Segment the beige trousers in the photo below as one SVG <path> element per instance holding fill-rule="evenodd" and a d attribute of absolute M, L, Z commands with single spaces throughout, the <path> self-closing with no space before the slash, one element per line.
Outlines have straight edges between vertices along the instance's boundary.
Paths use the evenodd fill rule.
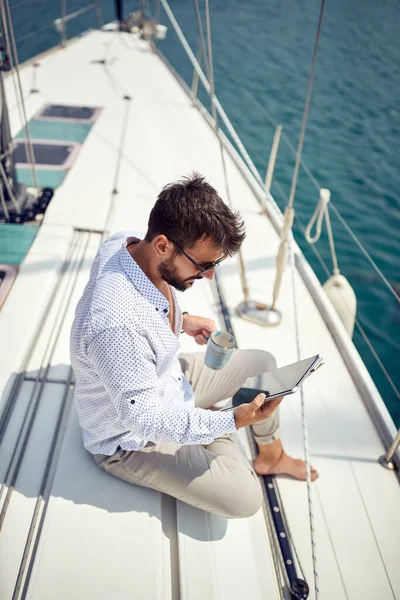
<path fill-rule="evenodd" d="M 166 442 L 150 443 L 140 451 L 118 451 L 112 456 L 94 455 L 95 463 L 107 472 L 130 483 L 160 491 L 203 510 L 232 518 L 242 518 L 251 516 L 259 510 L 262 502 L 262 494 L 258 478 L 249 462 L 234 441 L 231 435 L 225 435 L 218 438 L 208 445 L 182 445 Z M 197 407 L 208 408 L 218 401 L 231 397 L 244 383 L 248 377 L 259 375 L 275 367 L 275 360 L 269 353 L 259 350 L 235 350 L 227 365 L 222 370 L 214 371 L 204 366 L 204 353 L 189 353 L 180 355 L 182 369 L 195 391 L 195 403 Z M 273 443 L 278 437 L 279 415 L 277 410 L 269 419 L 252 426 L 256 441 L 263 444 Z"/>

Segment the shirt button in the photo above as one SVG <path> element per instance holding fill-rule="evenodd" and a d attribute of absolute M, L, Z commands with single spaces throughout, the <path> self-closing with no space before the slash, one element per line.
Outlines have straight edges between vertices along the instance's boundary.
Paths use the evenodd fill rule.
<path fill-rule="evenodd" d="M 181 377 L 178 377 L 178 381 L 181 381 Z"/>
<path fill-rule="evenodd" d="M 131 404 L 135 404 L 135 400 L 131 400 L 130 402 Z"/>
<path fill-rule="evenodd" d="M 164 311 L 162 312 L 167 313 L 168 311 L 168 309 L 166 308 L 162 310 Z"/>

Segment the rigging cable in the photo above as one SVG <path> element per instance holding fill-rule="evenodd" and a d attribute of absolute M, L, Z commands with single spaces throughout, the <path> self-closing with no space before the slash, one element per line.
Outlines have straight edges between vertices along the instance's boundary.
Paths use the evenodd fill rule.
<path fill-rule="evenodd" d="M 6 132 L 7 148 L 0 157 L 0 170 L 4 186 L 0 183 L 1 195 L 1 202 L 4 215 L 9 222 L 10 218 L 10 214 L 6 202 L 6 198 L 4 192 L 4 187 L 5 187 L 7 190 L 9 198 L 17 214 L 21 214 L 21 210 L 17 202 L 4 165 L 3 160 L 7 157 L 9 157 L 11 161 L 11 156 L 14 150 L 14 144 L 12 140 L 10 142 L 11 135 L 8 115 L 7 110 L 5 90 L 3 76 L 0 74 L 0 117 L 2 121 L 2 129 Z M 3 133 L 1 137 L 3 138 Z"/>
<path fill-rule="evenodd" d="M 258 183 L 263 187 L 263 181 L 259 173 L 242 143 L 220 103 L 216 95 L 214 93 L 214 103 L 229 133 L 235 142 L 244 160 Z M 210 93 L 210 85 L 191 49 L 187 41 L 168 4 L 167 0 L 160 0 L 167 15 L 193 66 L 196 70 L 207 92 Z"/>
<path fill-rule="evenodd" d="M 3 1 L 5 2 L 1 2 L 1 12 L 6 40 L 6 43 L 9 50 L 10 65 L 13 73 L 13 81 L 16 97 L 18 100 L 18 109 L 21 121 L 25 130 L 26 142 L 25 146 L 26 150 L 27 158 L 30 162 L 32 175 L 33 184 L 36 189 L 39 189 L 34 152 L 31 139 L 23 93 L 19 70 L 19 62 L 11 16 L 8 0 Z M 9 25 L 10 31 L 8 29 Z"/>
<path fill-rule="evenodd" d="M 321 0 L 321 5 L 309 79 L 307 94 L 303 114 L 301 129 L 289 199 L 284 215 L 284 223 L 281 235 L 281 241 L 277 258 L 277 272 L 273 295 L 273 309 L 277 299 L 288 250 L 290 258 L 293 294 L 293 303 L 295 322 L 296 343 L 298 359 L 301 360 L 301 353 L 297 301 L 297 293 L 295 279 L 295 262 L 294 258 L 292 225 L 294 217 L 294 199 L 296 190 L 301 159 L 312 91 L 318 49 L 325 5 L 325 0 Z M 315 594 L 315 600 L 319 600 L 318 571 L 316 552 L 314 511 L 311 484 L 311 472 L 309 460 L 308 435 L 303 386 L 300 390 L 301 398 L 301 413 L 304 455 L 306 467 L 307 493 L 308 501 L 313 569 Z"/>
<path fill-rule="evenodd" d="M 103 232 L 102 239 L 104 241 L 108 237 L 110 233 L 108 229 L 110 224 L 112 214 L 114 209 L 115 197 L 118 193 L 118 188 L 119 178 L 124 149 L 125 139 L 128 126 L 130 108 L 132 97 L 126 94 L 123 98 L 125 102 L 125 109 L 123 117 L 120 141 L 118 149 L 118 154 L 114 179 L 114 186 L 111 194 L 111 198 Z"/>
<path fill-rule="evenodd" d="M 352 230 L 332 201 L 330 201 L 330 205 L 333 211 L 347 232 L 364 255 L 372 267 L 376 272 L 397 302 L 400 303 L 400 297 L 375 262 L 356 235 Z M 265 108 L 249 91 L 245 90 L 243 91 L 264 114 L 275 128 L 278 126 L 276 122 Z M 305 162 L 301 158 L 299 163 L 317 190 L 320 191 L 321 187 L 320 185 Z M 297 152 L 289 138 L 283 130 L 281 136 L 295 156 Z M 328 272 L 328 276 L 332 273 Z"/>
<path fill-rule="evenodd" d="M 369 339 L 367 333 L 357 317 L 355 319 L 355 324 L 360 334 L 364 340 L 390 386 L 399 400 L 400 400 L 400 392 L 390 376 L 375 348 Z M 315 245 L 311 245 L 311 248 L 327 276 L 330 276 L 330 272 L 328 267 Z M 304 234 L 306 230 L 306 227 L 296 213 L 295 218 Z M 279 189 L 282 198 L 287 201 L 287 197 L 278 181 L 274 181 Z M 346 302 L 344 303 L 349 311 L 351 310 Z"/>
<path fill-rule="evenodd" d="M 315 69 L 317 55 L 322 24 L 323 15 L 325 6 L 325 0 L 322 0 L 316 37 L 309 80 L 307 95 L 304 109 L 301 129 L 297 153 L 295 166 L 289 198 L 288 206 L 293 207 L 301 159 L 308 116 L 313 84 Z"/>
<path fill-rule="evenodd" d="M 209 0 L 205 0 L 207 40 L 208 44 L 208 68 L 210 88 L 212 99 L 213 116 L 215 124 L 215 131 L 219 141 L 220 147 L 221 159 L 227 196 L 229 204 L 232 208 L 232 203 L 229 184 L 223 143 L 219 131 L 218 115 L 216 109 L 214 100 L 215 96 L 212 50 L 210 14 L 209 7 Z M 292 590 L 291 582 L 289 580 L 281 550 L 280 545 L 277 539 L 277 534 L 270 513 L 267 516 L 267 528 L 271 546 L 275 571 L 278 583 L 281 580 L 275 553 L 277 551 L 281 561 L 283 577 L 288 590 Z M 242 287 L 246 301 L 249 293 L 246 278 L 244 263 L 241 251 L 240 249 L 238 253 Z M 204 38 L 202 28 L 199 26 L 199 35 L 203 38 L 202 43 L 204 48 Z M 283 589 L 279 588 L 281 595 Z M 301 569 L 300 562 L 296 556 Z"/>
<path fill-rule="evenodd" d="M 218 138 L 219 142 L 221 158 L 226 191 L 229 206 L 232 207 L 232 201 L 228 179 L 228 177 L 223 145 L 219 130 L 218 114 L 216 109 L 215 98 L 214 76 L 213 71 L 213 61 L 211 35 L 211 30 L 209 4 L 209 0 L 205 0 L 206 16 L 206 22 L 208 49 L 208 68 L 211 99 L 213 117 L 215 124 L 215 132 Z M 242 251 L 240 248 L 238 252 L 240 279 L 244 298 L 244 302 L 247 303 L 249 298 L 249 289 L 246 276 Z M 203 39 L 203 45 L 204 43 L 204 38 L 202 29 L 201 27 L 199 32 Z"/>
<path fill-rule="evenodd" d="M 199 6 L 198 0 L 194 0 L 195 6 L 197 23 L 199 32 L 199 39 L 198 62 L 201 67 L 202 58 L 204 58 L 206 74 L 209 79 L 209 62 L 206 49 L 202 23 Z M 192 90 L 194 98 L 197 96 L 197 92 L 198 86 L 199 76 L 195 68 L 194 71 L 192 85 Z M 213 105 L 212 99 L 211 101 L 212 107 Z"/>
<path fill-rule="evenodd" d="M 301 161 L 306 128 L 313 85 L 316 61 L 318 50 L 323 17 L 325 5 L 325 0 L 322 0 L 313 54 L 306 99 L 303 114 L 301 129 L 298 146 L 296 154 L 296 158 L 291 187 L 288 204 L 284 212 L 284 221 L 281 233 L 281 240 L 276 261 L 276 277 L 273 292 L 273 298 L 271 310 L 274 310 L 279 294 L 282 279 L 287 259 L 288 243 L 294 217 L 294 201 Z"/>

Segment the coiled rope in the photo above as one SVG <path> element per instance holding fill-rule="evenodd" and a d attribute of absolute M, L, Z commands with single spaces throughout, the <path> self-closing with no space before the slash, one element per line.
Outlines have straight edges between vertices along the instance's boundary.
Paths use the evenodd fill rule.
<path fill-rule="evenodd" d="M 333 272 L 335 275 L 340 273 L 335 248 L 329 213 L 328 204 L 330 200 L 330 190 L 321 187 L 320 192 L 320 198 L 315 210 L 305 230 L 305 240 L 311 245 L 315 244 L 320 238 L 323 219 L 325 219 L 333 265 Z M 316 232 L 314 236 L 310 236 L 314 223 L 316 223 Z"/>

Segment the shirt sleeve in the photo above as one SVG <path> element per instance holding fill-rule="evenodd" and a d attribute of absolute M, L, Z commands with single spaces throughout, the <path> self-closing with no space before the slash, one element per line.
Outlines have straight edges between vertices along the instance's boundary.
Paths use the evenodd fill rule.
<path fill-rule="evenodd" d="M 155 387 L 158 379 L 154 354 L 146 338 L 126 327 L 107 329 L 93 339 L 88 348 L 88 358 L 93 365 L 102 383 L 108 392 L 119 423 L 127 430 L 133 432 L 138 439 L 143 439 L 156 443 L 162 441 L 183 444 L 208 444 L 221 435 L 237 431 L 233 411 L 212 411 L 199 408 L 189 411 L 176 405 L 165 402 Z"/>

